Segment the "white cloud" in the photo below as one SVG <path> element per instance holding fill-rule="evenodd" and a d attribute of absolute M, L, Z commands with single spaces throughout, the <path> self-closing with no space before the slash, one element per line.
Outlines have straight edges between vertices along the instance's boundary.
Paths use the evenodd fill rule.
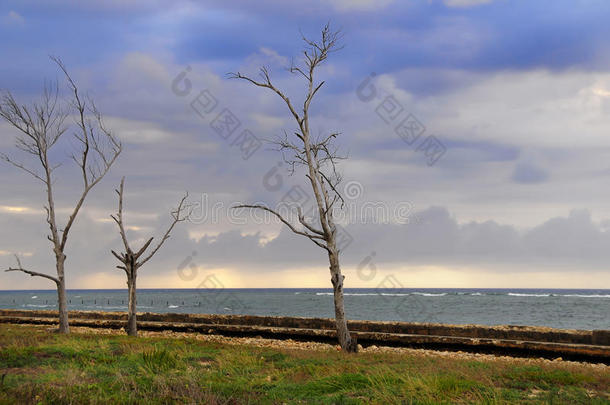
<path fill-rule="evenodd" d="M 125 55 L 121 63 L 120 69 L 123 71 L 136 72 L 138 73 L 138 77 L 142 78 L 142 75 L 148 79 L 150 79 L 161 82 L 166 82 L 171 78 L 170 74 L 164 65 L 158 60 L 152 57 L 151 55 L 138 52 L 133 52 Z"/>
<path fill-rule="evenodd" d="M 610 137 L 606 134 L 610 124 L 610 100 L 599 89 L 610 89 L 610 74 L 599 72 L 566 71 L 552 72 L 546 70 L 524 71 L 478 72 L 448 70 L 409 69 L 395 73 L 378 75 L 374 81 L 378 98 L 365 104 L 353 95 L 324 100 L 324 104 L 338 107 L 326 115 L 337 117 L 333 127 L 341 130 L 345 147 L 351 158 L 342 164 L 346 178 L 354 178 L 364 184 L 370 197 L 382 201 L 409 201 L 418 209 L 440 201 L 462 220 L 495 220 L 521 227 L 531 227 L 544 218 L 561 215 L 573 208 L 590 208 L 597 218 L 610 217 L 610 189 L 599 186 L 610 181 Z M 417 144 L 410 146 L 402 143 L 394 131 L 394 126 L 411 112 L 426 126 L 426 135 L 436 135 L 448 145 L 446 155 L 432 168 L 426 166 L 422 154 L 416 151 Z M 386 95 L 394 95 L 405 109 L 394 124 L 387 124 L 376 114 L 375 109 Z M 421 96 L 417 89 L 439 86 L 443 90 Z"/>
<path fill-rule="evenodd" d="M 238 69 L 240 73 L 254 77 L 258 77 L 261 67 L 264 66 L 272 71 L 277 70 L 283 70 L 288 68 L 290 64 L 290 59 L 280 54 L 276 51 L 267 47 L 260 47 L 257 51 L 249 55 Z"/>
<path fill-rule="evenodd" d="M 284 125 L 285 121 L 282 117 L 278 117 L 265 114 L 254 113 L 249 115 L 257 124 L 262 131 L 267 133 L 267 138 L 271 138 L 270 134 L 273 134 Z"/>
<path fill-rule="evenodd" d="M 460 8 L 471 7 L 490 3 L 494 0 L 443 0 L 443 2 L 446 6 L 451 7 L 456 7 Z"/>
<path fill-rule="evenodd" d="M 0 212 L 7 214 L 18 215 L 23 215 L 40 214 L 45 212 L 43 210 L 35 209 L 25 206 L 14 206 L 0 205 Z"/>
<path fill-rule="evenodd" d="M 272 60 L 276 61 L 279 65 L 287 65 L 289 62 L 288 58 L 285 57 L 281 55 L 276 51 L 272 49 L 265 47 L 261 47 L 260 50 L 261 53 L 266 56 Z"/>
<path fill-rule="evenodd" d="M 447 134 L 471 140 L 487 140 L 502 141 L 523 146 L 572 147 L 606 147 L 610 145 L 607 129 L 610 125 L 610 100 L 599 90 L 610 87 L 610 73 L 567 72 L 555 73 L 543 70 L 534 71 L 498 73 L 483 77 L 476 84 L 451 93 L 433 97 L 418 105 L 422 108 L 426 108 L 439 130 Z"/>
<path fill-rule="evenodd" d="M 495 73 L 465 73 L 457 76 L 455 72 L 436 71 L 439 80 L 454 76 L 460 78 L 456 88 L 436 95 L 419 98 L 401 88 L 400 84 L 404 78 L 411 85 L 414 77 L 418 77 L 419 72 L 410 70 L 398 73 L 380 76 L 376 84 L 383 89 L 385 94 L 392 94 L 406 107 L 417 113 L 420 119 L 432 124 L 435 131 L 455 140 L 502 142 L 527 147 L 610 147 L 610 139 L 607 135 L 607 129 L 610 125 L 610 86 L 610 73 L 573 71 L 553 72 L 545 70 L 501 72 Z"/>
<path fill-rule="evenodd" d="M 335 9 L 339 11 L 366 11 L 378 9 L 383 9 L 395 1 L 393 0 L 328 0 Z"/>
<path fill-rule="evenodd" d="M 7 14 L 3 19 L 6 24 L 15 25 L 22 25 L 26 22 L 25 21 L 24 17 L 17 12 L 12 10 L 7 13 Z"/>
<path fill-rule="evenodd" d="M 113 132 L 119 136 L 122 141 L 135 144 L 142 144 L 153 143 L 168 140 L 174 137 L 180 137 L 178 133 L 164 130 L 160 128 L 152 122 L 130 120 L 117 117 L 107 117 L 103 119 L 105 124 L 108 128 L 112 128 Z"/>
<path fill-rule="evenodd" d="M 20 257 L 30 257 L 34 254 L 31 252 L 11 252 L 3 250 L 0 250 L 0 256 L 14 256 L 15 254 Z"/>

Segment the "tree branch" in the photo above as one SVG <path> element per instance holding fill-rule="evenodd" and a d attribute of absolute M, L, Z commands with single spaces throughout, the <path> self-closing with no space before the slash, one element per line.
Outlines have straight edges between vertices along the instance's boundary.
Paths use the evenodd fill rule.
<path fill-rule="evenodd" d="M 270 78 L 269 73 L 266 67 L 261 67 L 260 71 L 263 78 L 265 82 L 257 81 L 247 76 L 243 75 L 239 72 L 233 73 L 229 73 L 228 75 L 230 79 L 240 79 L 245 80 L 259 87 L 267 88 L 273 91 L 283 99 L 296 121 L 300 124 L 302 123 L 302 119 L 296 111 L 288 97 L 281 91 L 276 87 L 272 83 Z"/>
<path fill-rule="evenodd" d="M 73 158 L 81 170 L 83 185 L 82 193 L 75 206 L 62 233 L 60 248 L 63 252 L 65 248 L 69 232 L 88 194 L 106 175 L 122 151 L 122 145 L 103 125 L 101 114 L 95 107 L 94 103 L 90 100 L 91 107 L 81 98 L 78 88 L 61 60 L 55 57 L 51 57 L 63 73 L 73 96 L 72 106 L 76 109 L 78 117 L 76 124 L 82 134 L 74 134 L 75 139 L 82 144 L 79 157 L 73 156 Z M 97 120 L 99 134 L 94 128 L 91 122 L 87 120 L 86 113 L 89 110 Z M 100 138 L 104 138 L 110 147 L 110 151 L 104 151 L 101 146 L 102 142 Z"/>
<path fill-rule="evenodd" d="M 146 258 L 139 263 L 139 266 L 143 265 L 151 259 L 163 245 L 167 239 L 169 239 L 171 232 L 177 223 L 185 221 L 190 217 L 191 211 L 189 207 L 185 206 L 185 202 L 188 197 L 188 193 L 186 193 L 180 202 L 178 206 L 172 213 L 173 221 L 160 241 L 157 245 Z M 152 242 L 152 238 L 151 237 L 141 250 L 142 254 L 150 244 Z"/>
<path fill-rule="evenodd" d="M 1 155 L 0 153 L 0 160 L 3 160 L 12 165 L 26 172 L 38 180 L 46 184 L 46 180 L 41 177 L 33 170 L 28 168 L 23 164 L 15 161 L 7 155 L 2 153 Z"/>
<path fill-rule="evenodd" d="M 121 181 L 119 189 L 114 191 L 119 195 L 118 211 L 117 216 L 112 215 L 110 216 L 117 224 L 119 228 L 120 235 L 122 239 L 125 249 L 128 254 L 132 252 L 127 239 L 126 234 L 123 223 L 123 196 L 125 177 L 123 177 Z M 119 258 L 120 261 L 124 260 Z"/>
<path fill-rule="evenodd" d="M 324 232 L 313 227 L 311 224 L 307 223 L 302 213 L 301 207 L 297 207 L 298 213 L 298 218 L 300 223 L 307 229 L 312 232 L 321 236 L 323 236 Z"/>
<path fill-rule="evenodd" d="M 42 273 L 37 272 L 28 270 L 23 268 L 20 260 L 18 256 L 16 254 L 15 256 L 18 267 L 16 268 L 12 268 L 10 267 L 4 271 L 6 272 L 19 271 L 28 274 L 33 277 L 36 276 L 36 277 L 40 277 L 48 279 L 54 282 L 58 285 L 60 283 L 58 278 Z"/>
<path fill-rule="evenodd" d="M 177 223 L 187 220 L 191 214 L 191 210 L 185 204 L 188 197 L 188 192 L 181 200 L 178 206 L 171 214 L 173 220 L 160 241 L 145 259 L 140 262 L 138 260 L 150 246 L 154 238 L 150 237 L 136 253 L 133 252 L 129 244 L 124 227 L 123 216 L 123 202 L 125 178 L 123 176 L 119 189 L 115 191 L 119 197 L 119 206 L 117 216 L 111 215 L 111 218 L 117 223 L 119 230 L 126 252 L 120 255 L 114 251 L 110 252 L 125 266 L 116 266 L 123 269 L 127 272 L 127 268 L 131 268 L 132 270 L 136 270 L 150 260 L 159 250 L 165 242 L 169 238 L 172 231 Z"/>
<path fill-rule="evenodd" d="M 322 243 L 318 240 L 324 241 L 324 237 L 320 235 L 316 234 L 311 234 L 307 232 L 301 231 L 296 228 L 287 220 L 281 215 L 275 211 L 270 208 L 263 205 L 239 205 L 232 207 L 232 209 L 245 208 L 256 209 L 260 209 L 269 212 L 275 216 L 283 223 L 294 233 L 308 238 L 317 245 L 324 249 L 329 249 Z"/>

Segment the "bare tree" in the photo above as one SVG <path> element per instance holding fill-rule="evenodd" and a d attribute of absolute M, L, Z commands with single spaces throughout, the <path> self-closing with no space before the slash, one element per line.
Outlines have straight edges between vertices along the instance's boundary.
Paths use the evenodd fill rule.
<path fill-rule="evenodd" d="M 103 179 L 122 151 L 122 145 L 104 125 L 101 114 L 89 97 L 83 97 L 60 59 L 51 57 L 64 74 L 72 99 L 64 107 L 59 98 L 59 87 L 57 83 L 45 85 L 41 100 L 28 106 L 19 104 L 10 92 L 5 92 L 0 95 L 0 116 L 20 132 L 16 139 L 16 147 L 21 151 L 34 156 L 35 167 L 29 166 L 5 154 L 0 154 L 1 159 L 28 173 L 43 183 L 46 193 L 46 220 L 51 232 L 47 237 L 52 244 L 56 262 L 56 277 L 24 269 L 17 259 L 18 268 L 10 268 L 5 271 L 20 271 L 33 276 L 44 277 L 56 283 L 58 295 L 59 325 L 59 333 L 69 333 L 64 267 L 66 259 L 65 251 L 70 231 L 90 191 Z M 60 229 L 56 216 L 54 187 L 55 181 L 54 171 L 61 165 L 51 161 L 50 152 L 70 127 L 66 122 L 73 112 L 75 129 L 73 136 L 77 147 L 71 158 L 78 166 L 83 182 L 79 197 L 65 225 Z"/>
<path fill-rule="evenodd" d="M 294 233 L 305 237 L 326 251 L 329 259 L 331 279 L 333 287 L 337 336 L 342 349 L 349 352 L 357 351 L 356 339 L 350 335 L 345 317 L 343 291 L 344 277 L 341 273 L 339 258 L 340 250 L 337 244 L 337 229 L 333 215 L 333 209 L 338 202 L 343 206 L 344 201 L 337 188 L 341 178 L 336 166 L 337 161 L 344 157 L 339 156 L 333 142 L 339 134 L 335 133 L 313 139 L 310 132 L 309 113 L 310 106 L 315 96 L 323 85 L 325 81 L 316 82 L 314 75 L 315 71 L 328 57 L 330 53 L 339 50 L 340 31 L 332 31 L 328 23 L 322 30 L 320 40 L 311 40 L 303 36 L 305 47 L 303 52 L 304 60 L 301 65 L 292 64 L 288 71 L 306 79 L 307 90 L 301 112 L 297 110 L 289 98 L 272 83 L 267 67 L 260 68 L 260 79 L 254 79 L 238 72 L 229 74 L 229 78 L 242 79 L 256 86 L 271 90 L 283 100 L 297 125 L 294 137 L 284 132 L 284 137 L 279 137 L 272 142 L 282 154 L 283 158 L 290 166 L 292 174 L 298 165 L 303 165 L 317 204 L 316 224 L 306 220 L 300 208 L 298 212 L 298 220 L 300 224 L 296 226 L 276 211 L 264 205 L 240 205 L 234 208 L 248 208 L 265 210 L 274 215 Z"/>
<path fill-rule="evenodd" d="M 147 255 L 140 259 L 151 245 L 154 237 L 150 237 L 139 250 L 135 251 L 131 248 L 127 238 L 123 218 L 123 206 L 124 186 L 125 178 L 123 178 L 120 184 L 120 188 L 116 191 L 119 197 L 117 216 L 111 214 L 111 218 L 117 223 L 124 247 L 125 251 L 119 254 L 113 250 L 111 252 L 121 263 L 117 268 L 124 270 L 127 276 L 128 294 L 128 314 L 127 333 L 131 336 L 137 336 L 136 303 L 136 280 L 138 270 L 155 255 L 169 237 L 173 229 L 178 222 L 182 222 L 188 219 L 190 215 L 189 209 L 185 204 L 188 194 L 183 197 L 179 203 L 178 207 L 171 213 L 173 220 L 169 227 L 160 241 Z"/>

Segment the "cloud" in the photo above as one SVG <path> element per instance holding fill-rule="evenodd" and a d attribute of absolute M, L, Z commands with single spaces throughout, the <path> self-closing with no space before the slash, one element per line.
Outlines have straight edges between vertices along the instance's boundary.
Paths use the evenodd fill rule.
<path fill-rule="evenodd" d="M 431 207 L 415 214 L 410 224 L 355 224 L 345 227 L 355 241 L 345 251 L 342 262 L 350 267 L 356 265 L 372 251 L 376 252 L 375 259 L 378 263 L 397 264 L 403 266 L 443 266 L 482 267 L 491 272 L 504 272 L 509 267 L 512 271 L 525 273 L 555 266 L 560 271 L 585 272 L 592 269 L 601 270 L 610 255 L 605 247 L 610 241 L 610 234 L 604 230 L 602 223 L 594 223 L 588 210 L 574 210 L 566 217 L 552 218 L 536 226 L 524 230 L 492 221 L 479 221 L 459 222 L 444 207 Z M 324 258 L 319 249 L 284 229 L 276 238 L 264 245 L 260 243 L 261 234 L 243 236 L 235 231 L 221 234 L 212 239 L 204 238 L 191 246 L 209 265 L 222 265 L 242 268 L 250 266 L 272 269 L 283 269 L 297 265 L 323 265 Z"/>
<path fill-rule="evenodd" d="M 160 128 L 153 123 L 145 121 L 130 120 L 117 117 L 108 116 L 104 118 L 104 124 L 113 129 L 114 132 L 120 135 L 122 141 L 135 144 L 145 144 L 158 142 L 170 139 L 176 136 L 181 136 L 175 132 L 164 130 Z"/>
<path fill-rule="evenodd" d="M 416 213 L 410 224 L 353 224 L 346 227 L 354 240 L 341 257 L 344 270 L 357 283 L 355 270 L 372 254 L 376 266 L 404 279 L 415 271 L 452 272 L 453 276 L 468 279 L 475 274 L 484 274 L 489 280 L 509 274 L 524 276 L 544 272 L 557 274 L 560 279 L 603 272 L 610 257 L 607 247 L 610 242 L 610 235 L 602 223 L 593 221 L 588 210 L 573 210 L 568 216 L 552 218 L 528 229 L 521 229 L 491 221 L 458 221 L 445 207 L 432 207 Z M 256 285 L 299 286 L 290 276 L 306 277 L 307 271 L 321 272 L 327 268 L 326 258 L 322 251 L 307 240 L 283 228 L 276 237 L 262 244 L 265 237 L 262 233 L 244 234 L 237 229 L 221 232 L 215 236 L 205 236 L 197 241 L 189 238 L 189 223 L 177 228 L 161 251 L 140 275 L 145 285 L 155 287 L 172 285 L 184 287 L 195 286 L 186 271 L 180 272 L 178 268 L 197 268 L 197 274 L 224 274 L 227 286 L 244 286 L 244 280 L 256 280 Z M 109 251 L 122 245 L 114 224 L 95 222 L 82 215 L 69 242 L 67 269 L 70 288 L 88 288 L 92 279 L 108 288 L 123 288 L 122 274 L 114 271 L 115 263 Z M 36 270 L 52 272 L 52 257 L 49 243 L 42 237 L 34 237 L 37 228 L 44 228 L 42 219 L 15 218 L 3 215 L 0 219 L 1 226 L 19 226 L 23 231 L 11 238 L 1 234 L 3 253 L 2 266 L 12 265 L 9 252 L 19 252 L 26 242 L 31 254 L 25 258 L 24 265 Z M 138 241 L 152 235 L 161 235 L 169 219 L 162 215 L 156 220 L 146 223 L 155 229 L 129 229 L 129 240 Z M 15 285 L 24 288 L 46 285 L 35 280 L 12 274 L 2 276 L 0 289 Z M 282 274 L 283 284 L 278 285 L 274 274 Z M 315 286 L 324 286 L 322 278 L 317 277 Z M 164 284 L 155 285 L 154 280 L 164 280 Z"/>
<path fill-rule="evenodd" d="M 512 180 L 518 183 L 527 184 L 538 184 L 547 181 L 549 177 L 549 173 L 542 168 L 533 164 L 526 164 L 520 163 L 516 165 L 516 166 L 512 176 Z"/>
<path fill-rule="evenodd" d="M 31 252 L 12 252 L 1 250 L 0 251 L 0 256 L 12 256 L 17 255 L 20 257 L 29 257 L 33 255 Z"/>
<path fill-rule="evenodd" d="M 453 7 L 464 8 L 482 5 L 491 3 L 494 0 L 443 0 L 443 3 L 448 7 Z"/>
<path fill-rule="evenodd" d="M 116 210 L 114 189 L 125 174 L 130 233 L 135 241 L 163 231 L 170 210 L 186 189 L 194 197 L 206 193 L 214 203 L 260 201 L 275 205 L 294 184 L 307 185 L 302 172 L 282 175 L 283 187 L 275 192 L 264 187 L 264 178 L 282 157 L 265 147 L 245 161 L 237 148 L 210 127 L 210 123 L 225 107 L 235 114 L 242 127 L 265 139 L 295 127 L 282 101 L 273 94 L 224 77 L 227 71 L 254 72 L 262 64 L 270 65 L 274 81 L 298 107 L 303 104 L 304 83 L 282 69 L 301 52 L 299 29 L 314 36 L 329 18 L 345 31 L 345 48 L 328 59 L 316 78 L 327 81 L 311 107 L 311 127 L 315 134 L 339 130 L 339 146 L 350 158 L 339 165 L 345 179 L 362 183 L 364 200 L 392 205 L 408 201 L 420 215 L 419 224 L 348 225 L 356 240 L 344 256 L 346 268 L 352 270 L 372 249 L 388 268 L 407 272 L 416 268 L 479 271 L 495 275 L 511 266 L 527 275 L 544 266 L 591 275 L 605 257 L 601 251 L 578 245 L 583 257 L 573 250 L 562 263 L 560 242 L 542 243 L 555 232 L 569 239 L 569 232 L 576 232 L 596 247 L 605 242 L 607 225 L 600 225 L 610 214 L 610 188 L 599 186 L 610 182 L 610 137 L 610 78 L 607 66 L 605 4 L 584 6 L 575 14 L 567 0 L 519 3 L 491 2 L 486 6 L 458 10 L 436 2 L 374 2 L 314 1 L 308 9 L 275 0 L 191 3 L 171 7 L 159 2 L 130 2 L 126 8 L 116 0 L 107 5 L 57 0 L 41 6 L 31 1 L 20 3 L 19 13 L 27 17 L 28 32 L 0 46 L 4 59 L 0 66 L 0 88 L 11 88 L 21 101 L 37 95 L 44 77 L 54 78 L 58 73 L 46 58 L 49 53 L 62 55 L 80 86 L 95 99 L 110 128 L 125 142 L 125 152 L 111 173 L 92 194 L 78 222 L 83 236 L 72 239 L 68 265 L 86 275 L 113 271 L 115 264 L 107 253 L 120 242 L 108 215 Z M 223 272 L 233 280 L 252 271 L 289 274 L 327 267 L 323 253 L 274 224 L 240 223 L 226 217 L 187 226 L 177 232 L 148 271 L 150 277 L 165 283 L 185 257 L 197 249 L 199 267 Z M 9 232 L 0 234 L 2 251 L 33 251 L 28 263 L 40 270 L 52 269 L 40 186 L 11 166 L 0 168 L 0 229 L 19 229 L 20 236 Z M 436 135 L 447 146 L 447 154 L 431 168 L 415 145 L 408 145 L 395 134 L 396 121 L 387 125 L 376 112 L 379 102 L 391 94 L 426 126 L 426 135 Z M 57 170 L 58 208 L 64 222 L 80 184 L 63 144 L 52 157 L 64 165 Z M 191 100 L 205 88 L 219 101 L 215 113 L 202 118 L 190 107 Z M 377 72 L 377 98 L 365 104 L 354 90 L 371 71 Z M 192 90 L 187 96 L 172 92 L 172 81 L 187 68 Z M 2 152 L 15 153 L 12 129 L 2 123 L 0 141 Z M 39 285 L 38 281 L 9 274 L 8 285 Z M 572 209 L 590 209 L 591 216 L 565 216 Z M 118 13 L 128 23 L 117 29 L 113 22 Z M 0 33 L 10 38 L 11 27 L 1 24 Z M 0 16 L 7 16 L 12 8 L 2 5 Z M 478 3 L 452 1 L 454 6 Z M 531 245 L 546 253 L 537 256 Z M 542 228 L 548 218 L 556 220 Z"/>
<path fill-rule="evenodd" d="M 276 51 L 272 49 L 264 47 L 261 47 L 260 50 L 261 53 L 281 66 L 287 66 L 289 62 L 287 57 L 282 56 Z"/>
<path fill-rule="evenodd" d="M 11 25 L 15 25 L 20 26 L 25 24 L 25 20 L 23 16 L 17 12 L 13 10 L 10 10 L 3 19 L 5 23 L 6 24 Z"/>
<path fill-rule="evenodd" d="M 378 1 L 372 0 L 328 0 L 336 10 L 341 12 L 352 11 L 366 11 L 383 9 L 395 1 L 393 0 L 382 0 Z"/>
<path fill-rule="evenodd" d="M 4 205 L 0 206 L 0 212 L 17 215 L 22 214 L 39 214 L 45 211 L 40 210 L 36 210 L 26 206 L 7 206 Z"/>
<path fill-rule="evenodd" d="M 286 121 L 283 117 L 279 117 L 263 114 L 256 113 L 252 113 L 250 116 L 262 130 L 268 133 L 273 133 L 278 131 L 283 126 Z"/>

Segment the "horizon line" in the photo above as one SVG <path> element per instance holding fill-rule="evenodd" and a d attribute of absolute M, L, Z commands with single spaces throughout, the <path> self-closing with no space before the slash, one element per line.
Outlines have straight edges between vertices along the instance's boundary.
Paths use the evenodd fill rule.
<path fill-rule="evenodd" d="M 610 288 L 553 288 L 531 287 L 347 287 L 343 290 L 580 290 L 584 291 L 588 290 L 593 291 L 605 290 L 610 291 Z M 222 288 L 141 288 L 137 291 L 164 290 L 182 290 L 186 291 L 217 290 L 293 290 L 297 289 L 302 290 L 332 290 L 332 287 L 239 287 L 224 287 Z M 128 291 L 128 288 L 104 288 L 100 289 L 84 288 L 67 288 L 66 291 Z M 35 291 L 56 292 L 56 289 L 11 289 L 1 290 L 0 288 L 0 293 L 7 292 L 24 292 Z"/>

